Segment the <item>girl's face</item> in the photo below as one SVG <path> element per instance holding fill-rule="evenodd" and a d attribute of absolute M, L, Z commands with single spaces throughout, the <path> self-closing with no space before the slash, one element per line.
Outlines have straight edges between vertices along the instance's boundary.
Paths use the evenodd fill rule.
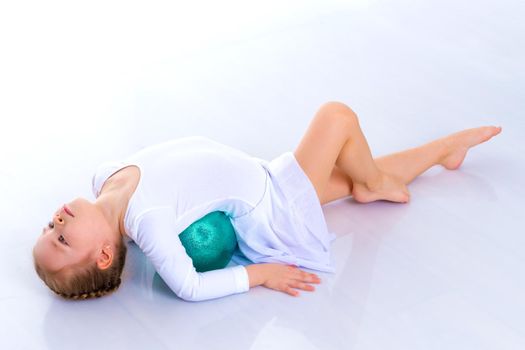
<path fill-rule="evenodd" d="M 53 272 L 59 271 L 64 267 L 101 259 L 107 259 L 107 250 L 111 244 L 111 229 L 99 207 L 82 198 L 78 198 L 62 206 L 53 214 L 50 221 L 43 229 L 34 247 L 35 259 L 47 270 Z"/>

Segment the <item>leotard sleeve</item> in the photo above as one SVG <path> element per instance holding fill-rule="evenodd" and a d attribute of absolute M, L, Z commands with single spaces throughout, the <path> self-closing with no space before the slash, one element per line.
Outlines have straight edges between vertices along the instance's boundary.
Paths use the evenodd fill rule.
<path fill-rule="evenodd" d="M 177 296 L 184 300 L 191 301 L 198 301 L 217 298 L 232 294 L 249 291 L 249 280 L 246 268 L 241 265 L 205 272 L 197 272 L 178 236 L 179 232 L 174 232 L 173 217 L 173 211 L 168 207 L 150 210 L 141 216 L 137 234 L 134 240 L 151 262 L 157 272 L 163 280 Z"/>

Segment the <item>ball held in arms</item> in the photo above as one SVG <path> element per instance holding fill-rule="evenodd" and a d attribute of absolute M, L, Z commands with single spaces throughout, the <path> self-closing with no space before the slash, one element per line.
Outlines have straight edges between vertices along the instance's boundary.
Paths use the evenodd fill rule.
<path fill-rule="evenodd" d="M 235 231 L 228 216 L 223 211 L 214 211 L 194 222 L 178 235 L 187 253 L 193 261 L 193 265 L 198 272 L 202 272 L 207 271 L 224 268 L 230 262 L 237 245 L 237 241 Z"/>

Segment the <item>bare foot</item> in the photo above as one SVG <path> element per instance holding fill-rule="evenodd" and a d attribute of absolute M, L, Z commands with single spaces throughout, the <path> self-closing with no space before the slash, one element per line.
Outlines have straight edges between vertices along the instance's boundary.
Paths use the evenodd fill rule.
<path fill-rule="evenodd" d="M 379 200 L 385 200 L 395 202 L 405 203 L 409 201 L 409 192 L 405 184 L 404 184 L 389 174 L 382 172 L 379 180 L 375 186 L 366 186 L 365 184 L 353 183 L 352 196 L 357 202 L 366 203 Z"/>
<path fill-rule="evenodd" d="M 446 148 L 446 152 L 439 163 L 447 169 L 454 170 L 460 167 L 469 149 L 474 146 L 489 140 L 490 139 L 501 132 L 501 127 L 487 126 L 489 127 L 481 127 L 464 130 L 450 135 L 442 139 Z"/>

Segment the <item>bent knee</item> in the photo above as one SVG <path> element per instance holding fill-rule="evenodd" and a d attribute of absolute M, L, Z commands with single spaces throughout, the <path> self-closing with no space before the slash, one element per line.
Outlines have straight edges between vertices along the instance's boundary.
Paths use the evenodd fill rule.
<path fill-rule="evenodd" d="M 325 103 L 320 107 L 318 111 L 318 115 L 322 115 L 322 118 L 329 118 L 330 122 L 339 123 L 345 123 L 350 124 L 350 126 L 357 124 L 359 122 L 356 113 L 347 105 L 341 102 L 334 101 L 330 101 Z"/>

